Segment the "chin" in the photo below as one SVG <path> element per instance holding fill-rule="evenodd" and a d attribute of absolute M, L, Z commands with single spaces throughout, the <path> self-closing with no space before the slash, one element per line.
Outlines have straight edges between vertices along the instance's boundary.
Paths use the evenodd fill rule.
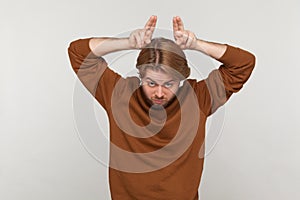
<path fill-rule="evenodd" d="M 169 102 L 167 101 L 162 102 L 158 103 L 156 103 L 152 101 L 151 102 L 152 106 L 156 107 L 157 108 L 163 108 L 167 106 Z"/>

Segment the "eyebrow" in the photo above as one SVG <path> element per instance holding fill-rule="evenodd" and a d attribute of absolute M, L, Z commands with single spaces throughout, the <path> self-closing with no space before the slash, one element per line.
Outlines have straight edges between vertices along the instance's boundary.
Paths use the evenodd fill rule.
<path fill-rule="evenodd" d="M 172 79 L 172 80 L 167 81 L 162 84 L 164 84 L 176 81 Z M 155 83 L 157 82 L 153 80 L 152 79 L 148 77 L 145 79 L 147 79 Z"/>

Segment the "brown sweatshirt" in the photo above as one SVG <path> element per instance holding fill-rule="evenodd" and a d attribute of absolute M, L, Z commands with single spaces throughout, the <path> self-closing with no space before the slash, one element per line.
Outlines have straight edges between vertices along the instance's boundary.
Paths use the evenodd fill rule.
<path fill-rule="evenodd" d="M 223 64 L 217 69 L 212 71 L 206 79 L 199 81 L 188 78 L 179 89 L 174 99 L 163 109 L 151 106 L 144 95 L 138 77 L 130 77 L 124 78 L 110 69 L 104 59 L 93 54 L 88 46 L 90 38 L 73 41 L 70 45 L 68 51 L 72 67 L 83 84 L 103 107 L 108 115 L 110 126 L 110 156 L 109 179 L 112 200 L 198 200 L 198 188 L 200 183 L 203 167 L 204 157 L 199 150 L 204 147 L 205 125 L 207 118 L 226 102 L 232 94 L 240 90 L 248 79 L 255 65 L 255 57 L 247 51 L 227 45 L 227 50 L 219 60 Z"/>

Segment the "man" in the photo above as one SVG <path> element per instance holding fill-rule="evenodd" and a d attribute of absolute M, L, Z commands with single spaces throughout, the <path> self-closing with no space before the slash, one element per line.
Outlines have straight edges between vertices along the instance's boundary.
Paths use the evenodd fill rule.
<path fill-rule="evenodd" d="M 198 200 L 198 189 L 202 174 L 204 157 L 198 154 L 203 145 L 205 134 L 205 124 L 208 117 L 227 101 L 232 94 L 239 91 L 248 79 L 255 64 L 255 57 L 247 51 L 228 45 L 209 42 L 197 38 L 193 32 L 184 29 L 183 23 L 180 17 L 173 17 L 173 29 L 175 42 L 164 38 L 151 39 L 155 29 L 157 17 L 151 16 L 144 28 L 133 31 L 128 38 L 106 38 L 108 37 L 82 39 L 72 42 L 68 50 L 72 66 L 78 77 L 84 85 L 103 107 L 107 113 L 110 125 L 110 160 L 109 175 L 111 195 L 113 200 L 168 200 Z M 103 56 L 112 52 L 129 49 L 137 49 L 141 50 L 137 60 L 136 68 L 139 72 L 139 77 L 130 77 L 124 78 L 109 68 Z M 187 79 L 190 74 L 190 70 L 183 49 L 199 51 L 221 62 L 219 69 L 213 70 L 205 80 L 198 80 Z"/>

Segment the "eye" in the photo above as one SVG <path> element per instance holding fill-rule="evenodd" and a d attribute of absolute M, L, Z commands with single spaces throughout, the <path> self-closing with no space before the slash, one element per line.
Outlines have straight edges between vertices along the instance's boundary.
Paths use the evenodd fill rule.
<path fill-rule="evenodd" d="M 170 88 L 174 85 L 171 83 L 166 83 L 165 82 L 164 87 L 169 88 Z"/>
<path fill-rule="evenodd" d="M 148 84 L 149 87 L 153 87 L 157 84 L 155 82 L 149 81 Z"/>

